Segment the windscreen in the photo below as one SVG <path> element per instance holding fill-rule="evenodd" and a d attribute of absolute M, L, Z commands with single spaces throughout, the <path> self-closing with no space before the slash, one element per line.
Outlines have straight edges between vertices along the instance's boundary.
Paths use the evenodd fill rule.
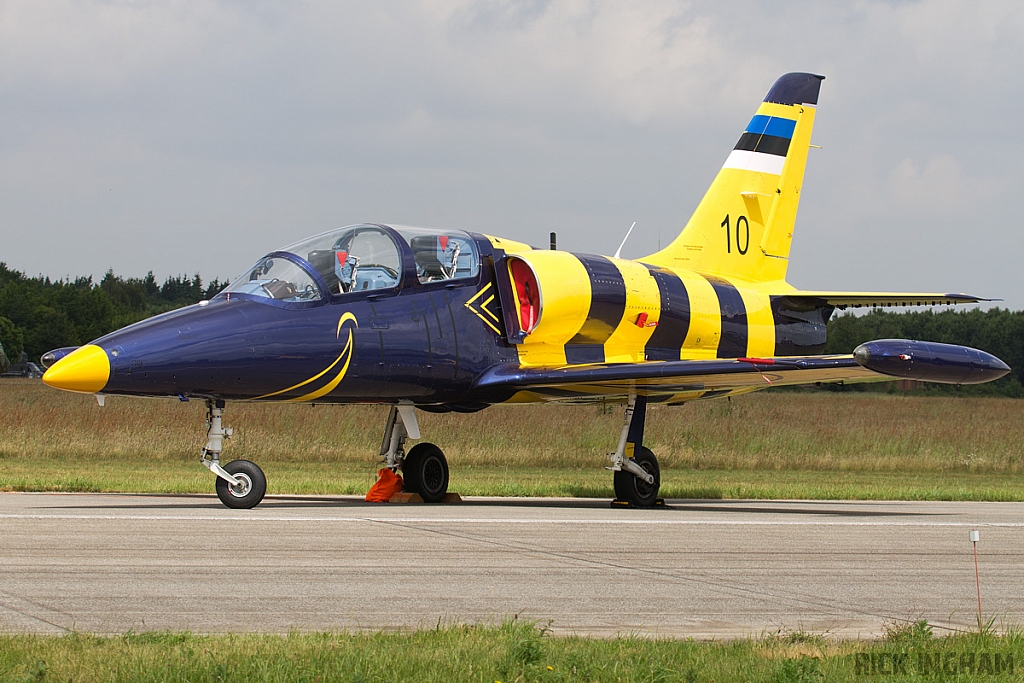
<path fill-rule="evenodd" d="M 344 295 L 348 293 L 396 288 L 401 284 L 402 250 L 390 230 L 377 225 L 361 224 L 332 230 L 293 244 L 281 250 L 298 258 L 296 263 L 284 258 L 265 257 L 255 267 L 225 290 L 285 301 L 306 301 L 319 299 L 322 295 L 313 280 L 297 262 L 304 261 L 319 273 L 331 295 Z M 479 258 L 475 243 L 471 236 L 464 231 L 400 226 L 394 228 L 412 252 L 418 281 L 423 284 L 476 277 L 479 272 Z"/>
<path fill-rule="evenodd" d="M 296 263 L 282 257 L 264 257 L 249 271 L 230 285 L 224 292 L 229 293 L 238 293 L 287 302 L 304 302 L 321 300 L 322 296 L 320 289 L 308 272 Z"/>

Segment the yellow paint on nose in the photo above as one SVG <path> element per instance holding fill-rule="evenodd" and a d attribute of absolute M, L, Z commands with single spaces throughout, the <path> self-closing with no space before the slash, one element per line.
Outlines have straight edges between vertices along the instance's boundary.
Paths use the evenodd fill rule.
<path fill-rule="evenodd" d="M 110 364 L 106 351 L 98 346 L 89 344 L 81 347 L 60 360 L 48 369 L 43 376 L 43 382 L 52 387 L 75 392 L 94 393 L 101 391 L 107 384 L 110 373 Z"/>

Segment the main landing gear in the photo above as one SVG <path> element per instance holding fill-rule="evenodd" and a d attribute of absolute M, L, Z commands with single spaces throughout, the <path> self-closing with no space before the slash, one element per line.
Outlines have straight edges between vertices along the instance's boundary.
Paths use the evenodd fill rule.
<path fill-rule="evenodd" d="M 436 445 L 425 442 L 417 444 L 405 454 L 404 447 L 407 438 L 419 439 L 420 435 L 414 407 L 411 403 L 401 403 L 392 407 L 387 421 L 380 451 L 385 467 L 395 470 L 400 468 L 404 476 L 404 491 L 419 494 L 425 503 L 437 503 L 443 500 L 447 491 L 449 480 L 449 469 L 444 453 Z"/>
<path fill-rule="evenodd" d="M 441 502 L 446 495 L 449 479 L 448 465 L 442 450 L 432 443 L 419 443 L 404 453 L 405 440 L 421 438 L 413 404 L 409 402 L 392 406 L 388 417 L 380 450 L 385 467 L 395 470 L 401 469 L 404 476 L 404 491 L 418 493 L 427 504 Z M 660 486 L 660 470 L 657 458 L 651 450 L 642 445 L 646 414 L 647 398 L 630 392 L 617 450 L 609 455 L 611 464 L 607 469 L 614 471 L 615 506 L 645 508 L 663 506 L 665 502 L 658 497 Z"/>
<path fill-rule="evenodd" d="M 222 415 L 225 404 L 222 400 L 206 400 L 208 440 L 202 451 L 201 463 L 217 475 L 216 492 L 221 502 L 229 508 L 240 509 L 251 509 L 260 503 L 265 495 L 267 482 L 265 475 L 259 466 L 247 460 L 239 460 L 233 461 L 222 467 L 219 462 L 223 447 L 223 439 L 231 437 L 233 429 L 222 426 Z"/>
<path fill-rule="evenodd" d="M 623 425 L 617 449 L 614 453 L 608 454 L 612 464 L 607 469 L 614 471 L 614 483 L 615 499 L 612 504 L 615 507 L 652 507 L 664 505 L 664 501 L 658 498 L 660 483 L 660 470 L 657 459 L 653 452 L 642 445 L 647 403 L 647 398 L 631 392 L 629 396 Z"/>
<path fill-rule="evenodd" d="M 392 407 L 386 425 L 380 452 L 386 467 L 403 472 L 405 491 L 419 494 L 426 503 L 439 503 L 446 497 L 449 481 L 449 469 L 444 453 L 436 445 L 424 442 L 417 444 L 406 453 L 404 449 L 406 440 L 421 438 L 413 403 L 401 403 Z M 609 455 L 614 476 L 615 506 L 638 507 L 653 507 L 665 504 L 658 497 L 660 485 L 660 470 L 655 454 L 642 445 L 647 401 L 645 397 L 630 393 L 617 450 Z M 220 461 L 224 439 L 231 436 L 232 430 L 222 426 L 224 402 L 220 400 L 207 400 L 207 442 L 202 451 L 202 464 L 217 476 L 216 491 L 221 502 L 231 509 L 251 509 L 261 502 L 266 492 L 266 476 L 256 464 L 246 460 L 233 461 L 222 467 Z"/>

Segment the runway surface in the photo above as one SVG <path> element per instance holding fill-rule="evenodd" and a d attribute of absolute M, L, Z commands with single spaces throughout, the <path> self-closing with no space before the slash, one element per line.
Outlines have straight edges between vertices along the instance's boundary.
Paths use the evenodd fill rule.
<path fill-rule="evenodd" d="M 555 632 L 606 635 L 632 633 L 706 638 L 801 630 L 848 636 L 878 634 L 887 622 L 924 617 L 941 630 L 976 626 L 977 598 L 970 529 L 980 529 L 979 556 L 984 616 L 1024 624 L 1024 503 L 671 501 L 664 510 L 612 510 L 605 500 L 555 499 L 471 499 L 459 506 L 371 505 L 351 497 L 269 497 L 254 511 L 228 511 L 212 496 L 168 496 L 0 493 L 0 632 L 59 633 L 72 630 L 100 633 L 169 629 L 201 632 L 408 628 L 432 628 L 440 622 L 498 622 L 512 614 L 550 624 Z"/>

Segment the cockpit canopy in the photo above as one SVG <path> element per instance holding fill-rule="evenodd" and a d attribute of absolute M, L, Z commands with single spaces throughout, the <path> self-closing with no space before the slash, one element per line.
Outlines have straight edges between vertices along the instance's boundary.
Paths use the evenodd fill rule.
<path fill-rule="evenodd" d="M 479 256 L 473 238 L 464 231 L 408 227 L 392 227 L 404 241 L 404 246 L 397 243 L 391 231 L 380 226 L 365 224 L 335 229 L 291 245 L 262 259 L 249 271 L 223 291 L 289 302 L 306 302 L 363 291 L 397 288 L 402 280 L 402 252 L 406 246 L 411 250 L 420 284 L 443 281 L 473 278 L 479 273 Z M 328 289 L 325 293 L 312 272 L 319 274 Z"/>

